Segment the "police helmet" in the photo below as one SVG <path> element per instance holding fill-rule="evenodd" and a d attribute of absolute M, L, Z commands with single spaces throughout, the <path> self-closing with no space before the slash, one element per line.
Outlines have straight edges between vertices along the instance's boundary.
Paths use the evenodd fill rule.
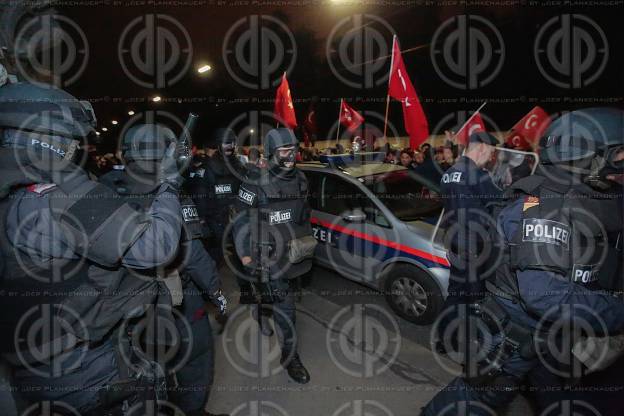
<path fill-rule="evenodd" d="M 79 140 L 87 137 L 95 133 L 96 119 L 90 103 L 84 101 L 80 101 L 65 91 L 50 87 L 44 87 L 28 83 L 9 84 L 0 87 L 0 128 L 32 132 L 74 140 Z"/>
<path fill-rule="evenodd" d="M 539 159 L 546 164 L 552 164 L 573 162 L 600 156 L 605 156 L 610 148 L 614 146 L 621 146 L 624 142 L 624 111 L 613 108 L 596 107 L 566 113 L 554 120 L 547 130 L 540 143 L 541 150 Z"/>
<path fill-rule="evenodd" d="M 218 145 L 233 144 L 237 144 L 237 137 L 233 130 L 228 128 L 219 128 L 214 131 L 212 137 L 212 141 Z"/>
<path fill-rule="evenodd" d="M 266 136 L 264 145 L 265 153 L 267 158 L 275 154 L 276 150 L 281 147 L 297 146 L 299 142 L 294 133 L 291 129 L 283 128 L 277 128 L 269 131 Z"/>
<path fill-rule="evenodd" d="M 137 161 L 149 161 L 160 160 L 165 156 L 165 151 L 170 144 L 176 141 L 176 137 L 172 130 L 167 127 L 156 124 L 138 124 L 128 129 L 125 133 L 122 141 L 121 150 L 123 157 L 126 161 L 136 160 Z"/>

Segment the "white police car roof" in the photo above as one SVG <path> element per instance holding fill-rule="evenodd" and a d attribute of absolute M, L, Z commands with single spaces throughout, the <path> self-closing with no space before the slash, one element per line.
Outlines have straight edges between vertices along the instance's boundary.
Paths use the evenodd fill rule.
<path fill-rule="evenodd" d="M 348 154 L 342 155 L 323 156 L 321 161 L 299 163 L 298 166 L 303 168 L 336 169 L 357 178 L 378 174 L 408 170 L 405 167 L 397 165 L 380 162 L 379 158 L 372 160 L 355 161 L 352 155 Z M 372 153 L 362 154 L 364 156 L 376 155 Z"/>

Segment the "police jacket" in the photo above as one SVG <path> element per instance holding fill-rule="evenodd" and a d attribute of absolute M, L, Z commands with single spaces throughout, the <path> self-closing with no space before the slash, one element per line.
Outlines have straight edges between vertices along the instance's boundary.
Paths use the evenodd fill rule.
<path fill-rule="evenodd" d="M 173 242 L 173 246 L 166 249 L 175 254 L 171 261 L 159 268 L 156 267 L 137 269 L 132 272 L 145 276 L 158 278 L 164 275 L 169 275 L 172 270 L 181 274 L 183 283 L 192 280 L 200 290 L 205 299 L 209 299 L 220 289 L 221 281 L 214 261 L 205 250 L 201 241 L 203 237 L 204 228 L 195 204 L 190 197 L 183 195 L 180 198 L 180 207 L 177 219 L 182 231 L 179 242 Z M 153 178 L 143 181 L 127 171 L 108 172 L 109 173 L 101 177 L 100 181 L 110 187 L 125 201 L 141 212 L 149 212 L 158 196 L 159 185 L 151 183 Z"/>
<path fill-rule="evenodd" d="M 456 163 L 443 174 L 440 184 L 445 210 L 442 226 L 446 229 L 447 236 L 445 243 L 451 264 L 456 266 L 472 260 L 480 251 L 486 237 L 482 230 L 490 227 L 493 222 L 490 216 L 489 204 L 499 199 L 502 191 L 494 185 L 488 172 L 480 168 L 468 157 L 463 156 L 458 159 Z"/>
<path fill-rule="evenodd" d="M 288 252 L 292 241 L 311 236 L 310 214 L 311 210 L 306 200 L 308 189 L 306 177 L 299 169 L 284 171 L 275 166 L 252 177 L 240 186 L 238 196 L 238 215 L 234 223 L 234 241 L 237 253 L 241 258 L 249 255 L 253 260 L 253 267 L 264 267 L 269 270 L 270 279 L 294 278 L 304 274 L 312 268 L 312 259 L 307 259 L 297 263 L 290 263 Z"/>
<path fill-rule="evenodd" d="M 46 350 L 51 356 L 59 353 L 59 348 L 70 348 L 73 343 L 101 341 L 122 319 L 140 315 L 147 305 L 167 301 L 161 297 L 161 283 L 154 279 L 143 279 L 128 273 L 128 269 L 149 269 L 171 262 L 181 234 L 179 222 L 180 205 L 177 194 L 165 186 L 159 188 L 148 212 L 140 212 L 103 185 L 90 181 L 85 172 L 76 166 L 65 163 L 52 172 L 28 165 L 28 156 L 14 149 L 0 149 L 0 177 L 2 181 L 0 197 L 0 219 L 3 223 L 0 239 L 2 278 L 0 323 L 3 331 L 2 352 L 22 354 L 21 364 L 30 358 L 23 353 L 33 347 L 12 342 L 48 313 L 65 330 L 61 335 L 63 344 L 56 337 Z"/>
<path fill-rule="evenodd" d="M 600 280 L 612 269 L 612 242 L 608 241 L 609 231 L 621 227 L 621 213 L 615 210 L 616 203 L 597 193 L 564 170 L 554 167 L 540 166 L 536 175 L 522 179 L 513 185 L 506 195 L 510 200 L 497 216 L 497 227 L 492 234 L 497 248 L 497 264 L 492 265 L 496 271 L 485 285 L 509 311 L 513 318 L 531 327 L 536 327 L 541 319 L 556 320 L 566 313 L 581 319 L 590 324 L 596 333 L 621 331 L 624 327 L 624 304 L 620 300 L 601 290 Z M 560 305 L 568 305 L 567 313 Z"/>
<path fill-rule="evenodd" d="M 206 159 L 200 168 L 196 169 L 192 179 L 193 183 L 189 193 L 198 208 L 200 216 L 208 222 L 212 223 L 227 224 L 231 213 L 231 209 L 236 205 L 238 198 L 238 189 L 245 170 L 236 156 L 226 158 L 218 153 L 214 156 Z"/>

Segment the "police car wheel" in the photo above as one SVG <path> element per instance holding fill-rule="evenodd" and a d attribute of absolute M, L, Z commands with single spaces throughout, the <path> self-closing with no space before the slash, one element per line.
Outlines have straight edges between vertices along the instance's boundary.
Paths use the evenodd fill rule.
<path fill-rule="evenodd" d="M 386 300 L 397 315 L 409 321 L 419 325 L 426 325 L 432 323 L 439 313 L 443 305 L 443 297 L 439 288 L 431 278 L 424 272 L 410 265 L 400 265 L 394 267 L 388 271 L 384 284 Z"/>

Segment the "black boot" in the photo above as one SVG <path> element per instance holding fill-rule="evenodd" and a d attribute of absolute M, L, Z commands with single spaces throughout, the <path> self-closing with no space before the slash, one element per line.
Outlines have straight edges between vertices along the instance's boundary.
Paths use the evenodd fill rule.
<path fill-rule="evenodd" d="M 300 384 L 307 384 L 310 380 L 310 376 L 307 370 L 302 363 L 298 354 L 296 353 L 291 357 L 283 354 L 281 362 L 282 365 L 287 371 L 292 380 Z"/>

